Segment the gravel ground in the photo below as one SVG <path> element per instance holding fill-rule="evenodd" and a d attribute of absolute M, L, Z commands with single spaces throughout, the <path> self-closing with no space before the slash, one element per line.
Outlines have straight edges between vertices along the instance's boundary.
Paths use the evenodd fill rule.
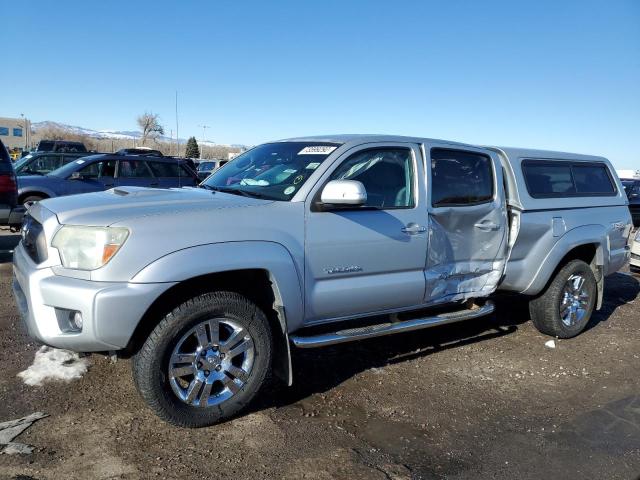
<path fill-rule="evenodd" d="M 640 307 L 638 278 L 620 273 L 607 279 L 604 308 L 595 315 L 588 330 L 576 339 L 556 341 L 556 349 L 544 347 L 549 338 L 535 331 L 521 302 L 502 299 L 495 317 L 414 333 L 298 353 L 294 357 L 294 387 L 274 386 L 251 411 L 222 425 L 198 430 L 183 430 L 164 424 L 148 411 L 133 387 L 128 360 L 111 363 L 106 357 L 91 355 L 89 372 L 79 380 L 36 387 L 25 386 L 16 375 L 30 365 L 38 346 L 23 333 L 10 290 L 10 253 L 0 255 L 0 364 L 0 422 L 42 410 L 49 414 L 15 440 L 35 446 L 33 455 L 0 455 L 0 478 L 21 479 L 201 478 L 240 479 L 276 478 L 293 479 L 476 479 L 480 478 L 529 479 L 636 479 L 640 473 Z M 2 235 L 0 249 L 7 248 L 17 237 Z"/>

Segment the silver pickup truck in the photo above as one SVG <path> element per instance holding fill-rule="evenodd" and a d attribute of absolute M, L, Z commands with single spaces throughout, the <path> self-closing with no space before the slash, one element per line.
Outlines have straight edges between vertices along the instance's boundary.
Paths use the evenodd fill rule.
<path fill-rule="evenodd" d="M 134 381 L 145 402 L 163 419 L 177 425 L 193 427 L 213 424 L 239 412 L 264 386 L 271 374 L 291 383 L 291 348 L 312 348 L 478 318 L 493 311 L 492 295 L 501 290 L 528 297 L 532 321 L 541 332 L 565 339 L 583 331 L 594 309 L 601 307 L 604 278 L 620 269 L 629 259 L 628 241 L 632 227 L 624 189 L 606 158 L 556 152 L 475 146 L 438 140 L 392 136 L 333 136 L 294 139 L 259 145 L 222 167 L 197 188 L 157 189 L 122 187 L 103 192 L 44 200 L 31 207 L 22 230 L 22 240 L 14 255 L 14 294 L 30 334 L 46 344 L 81 352 L 116 351 L 132 357 Z"/>

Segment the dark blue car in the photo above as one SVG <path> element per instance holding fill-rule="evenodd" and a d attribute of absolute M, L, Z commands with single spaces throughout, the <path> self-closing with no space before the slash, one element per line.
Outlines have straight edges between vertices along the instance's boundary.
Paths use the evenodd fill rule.
<path fill-rule="evenodd" d="M 172 157 L 161 157 L 111 154 L 100 154 L 80 158 L 45 175 L 18 177 L 18 202 L 22 204 L 35 202 L 46 198 L 105 190 L 119 186 L 133 186 L 166 188 L 188 186 L 195 186 L 199 183 L 197 175 L 188 165 L 185 160 Z"/>

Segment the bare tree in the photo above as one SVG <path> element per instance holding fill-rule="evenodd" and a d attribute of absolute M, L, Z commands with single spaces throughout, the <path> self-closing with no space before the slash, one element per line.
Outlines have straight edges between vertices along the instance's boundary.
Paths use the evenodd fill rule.
<path fill-rule="evenodd" d="M 164 129 L 159 122 L 159 115 L 149 112 L 145 112 L 144 114 L 137 117 L 137 122 L 142 132 L 142 138 L 141 136 L 142 145 L 145 145 L 146 140 L 149 138 L 155 139 L 158 136 L 164 134 Z"/>

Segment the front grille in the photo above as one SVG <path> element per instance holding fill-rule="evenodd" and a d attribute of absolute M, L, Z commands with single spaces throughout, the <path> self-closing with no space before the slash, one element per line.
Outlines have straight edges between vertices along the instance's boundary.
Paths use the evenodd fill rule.
<path fill-rule="evenodd" d="M 47 260 L 47 253 L 46 240 L 42 224 L 26 213 L 21 233 L 23 247 L 33 261 L 38 264 Z"/>

